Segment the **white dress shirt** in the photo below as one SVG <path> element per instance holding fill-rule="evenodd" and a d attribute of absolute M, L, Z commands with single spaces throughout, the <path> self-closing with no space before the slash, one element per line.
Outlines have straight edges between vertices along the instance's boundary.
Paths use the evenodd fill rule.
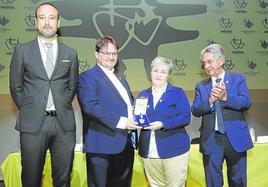
<path fill-rule="evenodd" d="M 216 84 L 216 79 L 220 78 L 222 83 L 222 81 L 224 81 L 225 70 L 218 78 L 216 77 L 211 76 L 213 77 L 211 77 L 212 82 L 212 86 L 213 88 Z M 215 115 L 215 131 L 218 131 L 218 128 L 217 115 Z M 210 106 L 213 107 L 214 103 L 213 105 Z"/>
<path fill-rule="evenodd" d="M 116 88 L 127 105 L 128 111 L 128 118 L 121 116 L 119 121 L 117 125 L 117 128 L 126 129 L 127 118 L 133 121 L 133 112 L 132 108 L 131 101 L 128 94 L 126 89 L 125 88 L 119 80 L 114 73 L 114 68 L 113 70 L 109 70 L 105 68 L 98 64 L 99 66 L 104 72 L 111 81 Z"/>
<path fill-rule="evenodd" d="M 149 147 L 148 156 L 148 158 L 160 158 L 158 152 L 156 142 L 155 135 L 155 131 L 151 131 Z M 152 88 L 153 101 L 154 107 L 155 108 L 158 102 L 162 102 L 161 99 L 161 98 L 163 94 L 166 90 L 167 84 L 157 92 Z"/>
<path fill-rule="evenodd" d="M 47 52 L 47 48 L 44 43 L 48 42 L 42 39 L 43 38 L 38 37 L 38 42 L 41 55 L 44 67 L 46 68 Z M 55 66 L 57 57 L 58 47 L 57 39 L 55 39 L 52 41 L 49 42 L 53 44 L 52 48 L 53 52 L 53 59 L 54 57 L 53 62 L 54 66 Z M 55 105 L 53 103 L 53 105 L 45 110 L 48 110 L 46 111 L 55 110 Z"/>

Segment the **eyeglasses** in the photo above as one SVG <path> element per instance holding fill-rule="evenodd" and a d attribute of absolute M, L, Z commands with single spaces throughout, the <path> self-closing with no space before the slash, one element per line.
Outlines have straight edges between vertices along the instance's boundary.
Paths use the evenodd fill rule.
<path fill-rule="evenodd" d="M 116 56 L 118 55 L 118 52 L 109 52 L 99 51 L 99 53 L 101 53 L 105 55 L 106 56 L 111 56 L 109 55 Z"/>
<path fill-rule="evenodd" d="M 154 70 L 153 68 L 152 73 L 157 74 L 166 75 L 170 73 L 167 71 L 155 69 Z"/>

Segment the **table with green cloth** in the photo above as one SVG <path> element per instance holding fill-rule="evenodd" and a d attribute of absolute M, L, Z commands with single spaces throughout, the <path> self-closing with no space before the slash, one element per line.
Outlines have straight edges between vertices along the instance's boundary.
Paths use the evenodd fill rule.
<path fill-rule="evenodd" d="M 248 187 L 268 187 L 268 144 L 255 144 L 254 148 L 248 151 L 247 169 L 248 183 Z M 15 152 L 9 154 L 2 164 L 1 167 L 3 175 L 4 181 L 6 187 L 21 187 L 21 163 L 21 157 L 19 152 Z M 190 150 L 190 155 L 187 184 L 187 187 L 204 187 L 205 183 L 204 172 L 202 162 L 202 156 L 199 152 L 199 148 L 198 144 L 192 144 Z M 71 187 L 87 187 L 86 164 L 86 158 L 84 153 L 80 152 L 75 152 L 74 162 L 71 177 Z M 132 183 L 132 187 L 148 187 L 148 183 L 145 176 L 142 162 L 136 151 L 135 153 L 135 159 L 134 163 Z M 43 187 L 52 187 L 52 183 L 50 161 L 50 155 L 48 152 L 46 158 L 46 163 L 44 167 L 43 178 Z M 224 173 L 224 187 L 227 187 L 226 167 L 224 163 L 223 171 Z"/>

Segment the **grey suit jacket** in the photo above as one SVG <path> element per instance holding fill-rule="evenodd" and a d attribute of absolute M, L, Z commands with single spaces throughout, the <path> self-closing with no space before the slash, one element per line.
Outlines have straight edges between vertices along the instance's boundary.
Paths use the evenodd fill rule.
<path fill-rule="evenodd" d="M 26 43 L 17 45 L 14 51 L 10 66 L 10 91 L 14 101 L 19 110 L 19 114 L 16 125 L 16 129 L 21 132 L 36 132 L 41 127 L 44 117 L 49 89 L 51 88 L 55 107 L 57 112 L 57 119 L 64 130 L 70 131 L 75 130 L 75 123 L 74 114 L 72 106 L 72 101 L 75 94 L 76 83 L 78 75 L 78 61 L 77 52 L 73 49 L 62 43 L 58 42 L 58 53 L 54 71 L 49 79 L 42 61 L 41 55 L 37 39 Z"/>

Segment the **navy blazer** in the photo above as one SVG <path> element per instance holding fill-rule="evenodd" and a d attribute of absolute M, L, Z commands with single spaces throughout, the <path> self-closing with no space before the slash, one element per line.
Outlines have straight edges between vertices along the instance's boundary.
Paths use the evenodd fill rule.
<path fill-rule="evenodd" d="M 246 82 L 245 77 L 242 75 L 237 73 L 225 72 L 224 82 L 226 86 L 227 94 L 227 101 L 221 101 L 221 109 L 223 117 L 226 133 L 233 148 L 238 152 L 242 152 L 247 150 L 253 147 L 248 128 L 248 125 L 245 119 L 244 111 L 248 110 L 251 106 L 251 100 L 249 95 L 249 91 Z M 202 120 L 200 130 L 201 134 L 200 151 L 204 153 L 208 153 L 213 150 L 213 145 L 215 145 L 216 141 L 214 137 L 215 123 L 215 109 L 211 108 L 209 102 L 210 93 L 212 88 L 212 84 L 211 77 L 198 83 L 195 88 L 195 96 L 191 110 L 193 115 L 197 117 L 202 116 Z"/>
<path fill-rule="evenodd" d="M 127 105 L 124 101 L 120 94 L 113 84 L 107 76 L 97 64 L 94 67 L 80 74 L 77 85 L 77 94 L 82 113 L 83 121 L 84 148 L 86 152 L 94 153 L 111 154 L 116 154 L 122 152 L 127 142 L 128 130 L 124 129 L 120 129 L 116 128 L 118 122 L 121 116 L 128 118 L 128 112 Z M 120 81 L 126 89 L 130 99 L 133 104 L 133 98 L 128 85 L 126 81 L 122 77 L 118 77 Z"/>
<path fill-rule="evenodd" d="M 187 98 L 182 88 L 171 86 L 173 85 L 167 84 L 166 92 L 162 95 L 155 108 L 154 109 L 152 90 L 151 88 L 141 91 L 139 96 L 148 97 L 148 102 L 147 115 L 150 121 L 150 122 L 159 121 L 163 122 L 163 128 L 155 131 L 157 149 L 159 154 L 160 158 L 169 158 L 180 155 L 188 151 L 190 147 L 190 140 L 188 135 L 184 127 L 189 125 L 191 116 L 190 111 L 190 106 Z M 142 129 L 140 134 L 139 141 L 139 152 L 140 156 L 147 158 L 148 154 L 151 130 L 146 130 Z"/>

